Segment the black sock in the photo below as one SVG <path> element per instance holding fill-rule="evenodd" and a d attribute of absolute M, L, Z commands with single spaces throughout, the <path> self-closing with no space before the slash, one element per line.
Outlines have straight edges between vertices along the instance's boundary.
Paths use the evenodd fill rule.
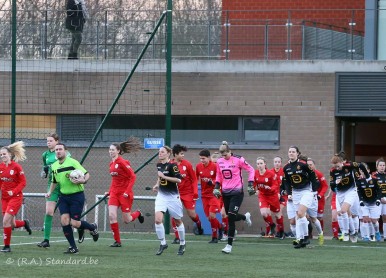
<path fill-rule="evenodd" d="M 90 231 L 93 231 L 95 229 L 94 225 L 92 225 L 89 223 L 85 221 L 81 221 L 81 224 L 79 228 L 82 229 L 86 229 Z"/>
<path fill-rule="evenodd" d="M 246 216 L 243 214 L 237 213 L 236 216 L 235 221 L 240 221 L 241 220 L 245 221 L 246 220 Z"/>
<path fill-rule="evenodd" d="M 63 232 L 71 247 L 76 247 L 75 241 L 74 239 L 72 227 L 71 225 L 66 225 L 68 226 L 62 226 Z"/>

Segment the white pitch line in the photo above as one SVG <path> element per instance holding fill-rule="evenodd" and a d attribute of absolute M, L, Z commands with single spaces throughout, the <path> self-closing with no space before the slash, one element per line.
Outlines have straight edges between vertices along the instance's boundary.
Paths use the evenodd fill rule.
<path fill-rule="evenodd" d="M 386 249 L 386 244 L 381 244 L 378 246 L 373 246 L 372 247 L 370 243 L 369 246 L 357 245 L 339 245 L 341 244 L 327 245 L 319 246 L 315 240 L 316 245 L 312 244 L 308 249 L 313 248 L 311 249 L 317 248 L 315 249 L 322 248 L 352 248 L 375 249 Z M 292 248 L 292 241 L 290 241 L 286 245 L 283 241 L 283 244 L 279 244 L 264 242 L 243 242 L 235 240 L 236 245 L 253 245 L 276 246 L 287 246 Z M 160 240 L 156 239 L 149 239 L 127 238 L 121 238 L 121 241 L 136 241 L 153 242 L 157 242 Z M 207 241 L 197 240 L 187 240 L 188 243 L 202 243 L 207 244 Z M 31 242 L 29 243 L 20 243 L 18 244 L 12 243 L 12 245 L 32 245 L 40 242 Z M 12 238 L 40 238 L 42 237 L 20 236 L 12 236 Z M 110 241 L 114 239 L 110 238 L 104 238 L 100 237 L 99 240 L 106 240 Z M 68 240 L 62 239 L 64 240 L 49 241 L 54 243 L 57 242 L 65 242 Z M 50 237 L 52 238 L 56 238 L 58 239 L 63 237 Z M 91 238 L 86 238 L 83 240 L 91 240 Z M 219 245 L 222 243 L 226 244 L 226 241 L 219 243 Z M 303 248 L 306 249 L 308 248 Z"/>
<path fill-rule="evenodd" d="M 31 242 L 27 243 L 11 243 L 11 246 L 17 246 L 30 245 L 34 245 L 40 243 L 38 242 Z M 66 242 L 68 240 L 57 240 L 55 241 L 50 241 L 50 243 Z"/>

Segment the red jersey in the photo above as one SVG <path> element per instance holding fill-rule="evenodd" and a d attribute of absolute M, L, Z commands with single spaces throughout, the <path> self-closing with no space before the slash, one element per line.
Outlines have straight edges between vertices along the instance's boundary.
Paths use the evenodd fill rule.
<path fill-rule="evenodd" d="M 180 162 L 173 160 L 173 163 L 177 163 L 179 171 L 182 177 L 181 183 L 178 184 L 178 187 L 180 195 L 192 195 L 195 197 L 193 198 L 198 198 L 198 191 L 196 175 L 192 165 L 189 161 L 185 160 L 183 160 Z"/>
<path fill-rule="evenodd" d="M 283 168 L 281 166 L 277 172 L 275 168 L 270 169 L 270 171 L 271 171 L 277 176 L 275 177 L 277 184 L 277 186 L 280 190 L 280 188 L 284 174 Z"/>
<path fill-rule="evenodd" d="M 110 174 L 112 178 L 109 193 L 116 193 L 121 194 L 125 193 L 127 194 L 132 193 L 132 189 L 136 180 L 136 176 L 128 161 L 124 159 L 120 156 L 115 160 L 110 162 Z"/>
<path fill-rule="evenodd" d="M 211 161 L 209 161 L 208 165 L 205 166 L 202 162 L 196 165 L 196 177 L 199 182 L 200 182 L 201 186 L 201 197 L 203 198 L 205 197 L 210 198 L 214 196 L 213 194 L 213 190 L 215 185 L 216 175 L 216 171 L 217 167 L 216 164 Z"/>
<path fill-rule="evenodd" d="M 7 166 L 4 162 L 0 164 L 0 184 L 2 196 L 2 199 L 9 199 L 13 197 L 19 195 L 18 197 L 23 196 L 22 191 L 26 185 L 26 180 L 23 169 L 22 169 L 21 165 L 13 161 L 11 161 Z M 12 191 L 13 195 L 9 197 L 8 191 Z"/>
<path fill-rule="evenodd" d="M 323 197 L 326 193 L 329 187 L 329 186 L 323 174 L 319 171 L 315 169 L 314 171 L 316 175 L 320 182 L 320 186 L 318 190 L 317 189 L 318 195 Z"/>
<path fill-rule="evenodd" d="M 258 190 L 259 190 L 260 194 L 269 195 L 278 194 L 279 190 L 278 185 L 276 181 L 276 174 L 269 170 L 266 170 L 264 174 L 260 174 L 259 170 L 255 170 L 254 187 Z"/>

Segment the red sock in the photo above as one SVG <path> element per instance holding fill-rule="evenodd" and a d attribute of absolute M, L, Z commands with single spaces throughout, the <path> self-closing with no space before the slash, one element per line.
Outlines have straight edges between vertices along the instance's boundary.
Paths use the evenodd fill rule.
<path fill-rule="evenodd" d="M 339 227 L 338 221 L 333 221 L 332 223 L 332 227 L 333 235 L 334 237 L 338 237 Z"/>
<path fill-rule="evenodd" d="M 218 220 L 217 222 L 218 224 L 217 228 L 218 230 L 223 229 L 222 223 Z M 217 218 L 216 217 L 216 219 L 217 219 Z"/>
<path fill-rule="evenodd" d="M 273 221 L 271 216 L 270 215 L 266 217 L 263 217 L 264 220 L 266 225 L 266 234 L 267 236 L 270 232 L 270 227 L 272 223 L 273 225 Z"/>
<path fill-rule="evenodd" d="M 121 243 L 120 234 L 119 228 L 119 224 L 117 223 L 112 223 L 111 225 L 110 223 L 111 230 L 113 234 L 114 240 L 119 243 Z"/>
<path fill-rule="evenodd" d="M 140 211 L 136 211 L 132 213 L 131 212 L 132 221 L 130 222 L 132 222 L 137 219 L 140 215 L 141 214 Z"/>
<path fill-rule="evenodd" d="M 324 221 L 325 220 L 321 219 L 319 220 L 323 231 L 324 231 Z"/>
<path fill-rule="evenodd" d="M 228 217 L 224 217 L 226 218 L 222 218 L 222 225 L 224 229 L 224 233 L 226 234 L 228 233 L 229 225 Z"/>
<path fill-rule="evenodd" d="M 284 230 L 284 223 L 283 216 L 281 217 L 276 219 L 277 227 L 277 231 L 279 232 L 283 232 Z"/>
<path fill-rule="evenodd" d="M 12 230 L 12 227 L 4 227 L 3 230 L 3 235 L 4 245 L 6 246 L 10 246 Z"/>
<path fill-rule="evenodd" d="M 192 219 L 196 224 L 199 229 L 201 229 L 201 222 L 197 213 L 196 216 L 194 219 Z"/>
<path fill-rule="evenodd" d="M 175 234 L 175 238 L 178 239 L 179 239 L 179 235 L 176 224 L 174 219 L 173 217 L 171 223 L 172 221 L 172 227 Z"/>
<path fill-rule="evenodd" d="M 17 228 L 24 227 L 25 223 L 25 221 L 23 220 L 15 220 L 15 228 Z"/>
<path fill-rule="evenodd" d="M 217 218 L 212 218 L 214 219 L 210 219 L 211 228 L 212 232 L 212 238 L 218 238 L 218 228 L 220 225 L 219 220 L 218 222 Z"/>

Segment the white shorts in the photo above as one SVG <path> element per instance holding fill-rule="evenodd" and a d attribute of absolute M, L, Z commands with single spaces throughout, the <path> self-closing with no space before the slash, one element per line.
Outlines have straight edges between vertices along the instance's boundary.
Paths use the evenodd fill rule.
<path fill-rule="evenodd" d="M 361 206 L 360 208 L 361 210 L 362 216 L 367 216 L 371 218 L 372 219 L 378 219 L 380 216 L 381 211 L 381 207 L 379 206 L 374 205 L 376 204 L 371 204 L 365 203 L 365 206 Z"/>
<path fill-rule="evenodd" d="M 155 212 L 165 212 L 168 210 L 171 217 L 175 219 L 181 219 L 183 216 L 183 208 L 181 200 L 179 195 L 172 195 L 168 194 L 168 195 L 161 193 L 163 192 L 158 192 L 155 202 Z"/>
<path fill-rule="evenodd" d="M 381 208 L 381 215 L 386 215 L 386 204 L 382 204 L 382 202 L 380 206 Z"/>
<path fill-rule="evenodd" d="M 310 207 L 308 207 L 307 212 L 307 213 L 310 217 L 314 218 L 318 217 L 318 212 L 317 214 L 318 208 L 318 203 L 317 194 L 313 193 L 313 201 Z"/>
<path fill-rule="evenodd" d="M 292 195 L 293 202 L 295 209 L 295 211 L 299 211 L 298 210 L 299 205 L 302 205 L 308 208 L 311 208 L 313 205 L 314 199 L 315 197 L 313 193 L 310 189 L 305 189 L 303 190 L 293 190 Z M 317 213 L 317 204 L 316 206 L 316 211 Z M 316 218 L 316 213 L 315 215 Z"/>
<path fill-rule="evenodd" d="M 359 198 L 357 192 L 355 188 L 352 188 L 344 192 L 340 192 L 338 191 L 336 195 L 336 201 L 337 211 L 340 211 L 343 203 L 347 203 L 351 205 L 350 210 L 353 215 L 361 216 L 361 211 L 359 208 Z"/>
<path fill-rule="evenodd" d="M 288 200 L 287 203 L 286 207 L 287 209 L 287 215 L 288 219 L 291 219 L 296 217 L 296 212 L 295 207 L 292 200 Z"/>

